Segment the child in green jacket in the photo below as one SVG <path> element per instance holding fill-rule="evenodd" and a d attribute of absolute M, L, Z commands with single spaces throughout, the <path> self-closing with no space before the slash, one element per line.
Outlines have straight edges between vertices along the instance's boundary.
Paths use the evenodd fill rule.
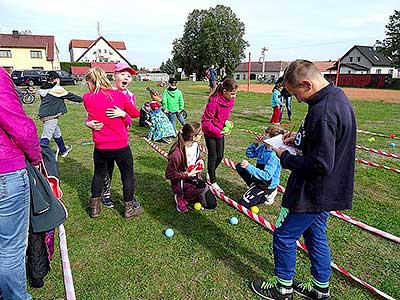
<path fill-rule="evenodd" d="M 169 87 L 163 92 L 162 99 L 162 105 L 164 110 L 173 126 L 173 127 L 176 132 L 176 119 L 177 117 L 182 126 L 186 123 L 183 116 L 181 113 L 184 108 L 184 102 L 182 93 L 177 87 L 177 81 L 174 77 L 169 80 Z"/>

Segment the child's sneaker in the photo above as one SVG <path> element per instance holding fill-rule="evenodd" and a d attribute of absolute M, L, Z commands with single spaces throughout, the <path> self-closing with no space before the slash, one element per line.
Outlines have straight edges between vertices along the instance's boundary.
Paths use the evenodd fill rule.
<path fill-rule="evenodd" d="M 67 147 L 66 145 L 66 152 L 65 150 L 62 154 L 61 152 L 61 155 L 64 159 L 69 153 L 72 149 L 72 145 L 68 145 Z"/>
<path fill-rule="evenodd" d="M 264 196 L 266 200 L 265 199 L 264 204 L 268 205 L 272 205 L 274 202 L 276 196 L 278 192 L 276 188 L 273 192 L 268 195 L 266 195 Z"/>
<path fill-rule="evenodd" d="M 311 280 L 308 281 L 304 283 L 302 283 L 295 281 L 293 283 L 293 287 L 295 292 L 300 295 L 307 299 L 314 300 L 328 300 L 330 295 L 329 294 L 329 289 L 328 287 L 324 288 L 317 287 Z"/>
<path fill-rule="evenodd" d="M 103 206 L 104 206 L 108 208 L 113 208 L 114 206 L 114 204 L 112 200 L 111 199 L 111 195 L 103 195 L 102 198 L 102 202 Z"/>
<path fill-rule="evenodd" d="M 176 204 L 176 208 L 178 212 L 184 213 L 188 212 L 188 204 L 187 200 L 185 200 L 182 196 L 176 195 L 175 194 L 174 199 Z"/>
<path fill-rule="evenodd" d="M 265 299 L 274 300 L 293 300 L 293 287 L 286 287 L 278 283 L 277 277 L 273 277 L 269 282 L 265 282 L 261 280 L 254 280 L 251 285 L 254 292 L 259 296 Z"/>
<path fill-rule="evenodd" d="M 222 194 L 224 194 L 224 192 L 220 186 L 215 182 L 210 185 L 217 191 Z"/>

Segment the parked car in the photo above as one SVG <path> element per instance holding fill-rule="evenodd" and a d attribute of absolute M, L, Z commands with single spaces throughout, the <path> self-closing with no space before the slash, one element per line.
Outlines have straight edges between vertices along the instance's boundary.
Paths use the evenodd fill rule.
<path fill-rule="evenodd" d="M 38 70 L 14 70 L 11 75 L 13 82 L 17 85 L 39 85 L 41 84 L 40 77 L 40 71 Z"/>
<path fill-rule="evenodd" d="M 78 80 L 76 76 L 67 72 L 63 70 L 56 70 L 60 77 L 60 84 L 63 85 L 76 85 Z M 40 76 L 40 80 L 42 83 L 47 81 L 47 75 L 48 71 L 43 71 Z"/>

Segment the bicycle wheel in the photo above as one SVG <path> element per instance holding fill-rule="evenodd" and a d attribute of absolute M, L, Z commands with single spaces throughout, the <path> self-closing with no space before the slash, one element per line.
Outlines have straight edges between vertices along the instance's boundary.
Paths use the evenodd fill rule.
<path fill-rule="evenodd" d="M 24 96 L 23 94 L 22 101 L 25 104 L 32 104 L 34 102 L 35 98 L 35 96 L 33 94 L 27 93 Z"/>

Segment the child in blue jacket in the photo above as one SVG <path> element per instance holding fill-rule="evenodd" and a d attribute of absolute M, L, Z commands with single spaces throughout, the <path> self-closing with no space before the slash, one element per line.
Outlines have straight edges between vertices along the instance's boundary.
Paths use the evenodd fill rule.
<path fill-rule="evenodd" d="M 247 160 L 243 160 L 235 166 L 238 173 L 243 179 L 249 187 L 238 203 L 247 208 L 264 203 L 269 205 L 273 204 L 279 182 L 281 170 L 280 162 L 275 152 L 262 142 L 265 137 L 265 135 L 255 137 L 255 142 L 249 145 L 246 151 L 246 156 L 249 158 L 257 158 L 256 166 L 250 164 Z M 271 137 L 275 136 L 284 132 L 285 131 L 278 126 L 272 126 L 266 129 L 266 133 Z"/>

